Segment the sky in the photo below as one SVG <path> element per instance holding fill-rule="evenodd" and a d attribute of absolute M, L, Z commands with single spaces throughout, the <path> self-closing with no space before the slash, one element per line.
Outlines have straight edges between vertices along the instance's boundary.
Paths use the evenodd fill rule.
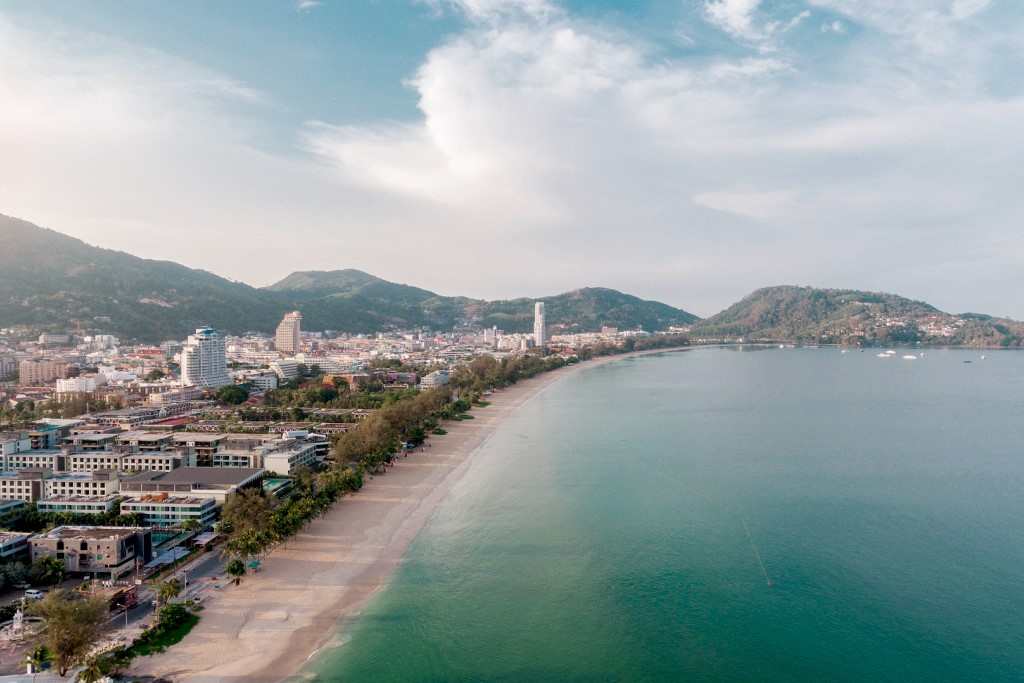
<path fill-rule="evenodd" d="M 241 3 L 6 0 L 0 4 L 0 210 L 100 246 L 174 261 L 263 287 L 296 270 L 358 269 L 446 294 L 493 298 L 549 295 L 585 286 L 608 286 L 709 316 L 762 285 L 793 284 L 891 291 L 944 308 L 1024 318 L 1024 12 L 1017 0 L 266 0 Z"/>

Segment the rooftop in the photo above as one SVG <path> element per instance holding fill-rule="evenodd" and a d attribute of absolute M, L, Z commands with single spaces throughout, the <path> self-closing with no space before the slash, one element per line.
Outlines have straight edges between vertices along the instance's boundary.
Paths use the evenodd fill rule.
<path fill-rule="evenodd" d="M 44 503 L 102 503 L 118 500 L 121 496 L 113 494 L 98 496 L 74 495 L 62 495 L 52 496 L 38 501 Z"/>
<path fill-rule="evenodd" d="M 133 535 L 137 533 L 150 531 L 149 527 L 114 527 L 92 526 L 59 526 L 40 536 L 47 539 L 83 538 L 94 539 L 119 538 Z"/>
<path fill-rule="evenodd" d="M 258 468 L 216 467 L 183 467 L 162 474 L 158 480 L 164 483 L 186 483 L 221 486 L 239 485 L 264 471 Z"/>
<path fill-rule="evenodd" d="M 132 430 L 117 435 L 118 441 L 129 441 L 152 442 L 165 440 L 171 437 L 171 434 L 166 432 L 155 432 L 139 430 Z"/>

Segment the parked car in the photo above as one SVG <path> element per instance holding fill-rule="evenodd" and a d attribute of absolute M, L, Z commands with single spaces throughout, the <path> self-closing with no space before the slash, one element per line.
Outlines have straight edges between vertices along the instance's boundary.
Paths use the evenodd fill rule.
<path fill-rule="evenodd" d="M 42 600 L 45 596 L 46 593 L 45 590 L 37 589 L 27 589 L 24 594 L 25 598 L 31 600 Z"/>

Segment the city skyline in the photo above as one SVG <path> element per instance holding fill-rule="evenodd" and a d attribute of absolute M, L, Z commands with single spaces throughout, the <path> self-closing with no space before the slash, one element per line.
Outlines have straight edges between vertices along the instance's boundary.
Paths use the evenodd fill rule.
<path fill-rule="evenodd" d="M 676 305 L 706 317 L 759 286 L 786 283 L 897 292 L 953 311 L 978 310 L 1024 319 L 1023 305 L 1005 294 L 1024 284 L 1015 161 L 1005 151 L 1019 137 L 1021 16 L 1001 0 L 922 0 L 912 3 L 747 0 L 659 1 L 436 0 L 405 3 L 265 2 L 244 13 L 197 6 L 179 13 L 150 2 L 127 9 L 112 1 L 60 7 L 13 1 L 0 10 L 0 93 L 10 105 L 0 115 L 0 142 L 8 152 L 0 166 L 0 210 L 104 246 L 152 258 L 167 258 L 261 286 L 296 270 L 355 267 L 398 282 L 411 279 L 392 249 L 398 243 L 435 263 L 416 282 L 435 291 L 490 298 L 533 297 L 590 285 L 610 287 Z M 535 263 L 537 276 L 522 285 L 518 264 Z"/>

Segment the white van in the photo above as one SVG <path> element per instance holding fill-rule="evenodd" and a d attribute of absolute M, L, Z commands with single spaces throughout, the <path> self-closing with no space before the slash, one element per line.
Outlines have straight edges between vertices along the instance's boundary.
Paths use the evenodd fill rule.
<path fill-rule="evenodd" d="M 38 589 L 27 589 L 24 594 L 25 598 L 31 600 L 42 600 L 45 596 L 45 591 Z"/>

